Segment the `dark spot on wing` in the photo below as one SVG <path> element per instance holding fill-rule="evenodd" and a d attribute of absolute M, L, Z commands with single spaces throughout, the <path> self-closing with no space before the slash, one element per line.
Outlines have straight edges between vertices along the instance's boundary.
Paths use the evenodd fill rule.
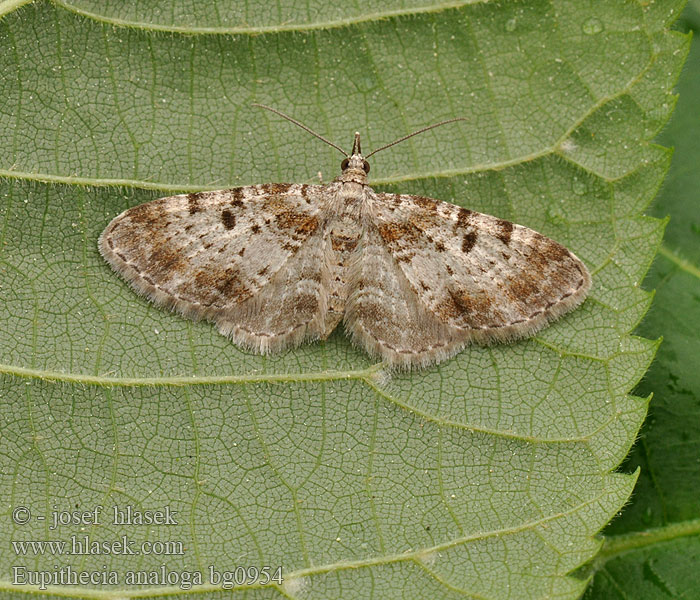
<path fill-rule="evenodd" d="M 512 233 L 514 226 L 512 222 L 506 220 L 498 219 L 496 222 L 496 231 L 495 235 L 501 242 L 507 246 L 510 242 Z"/>
<path fill-rule="evenodd" d="M 456 223 L 457 228 L 464 228 L 468 227 L 471 223 L 471 216 L 475 213 L 467 209 L 459 208 L 457 216 L 457 225 Z"/>
<path fill-rule="evenodd" d="M 463 253 L 467 254 L 471 251 L 475 244 L 477 239 L 476 231 L 470 231 L 464 235 L 461 248 Z"/>
<path fill-rule="evenodd" d="M 199 271 L 195 276 L 195 284 L 197 289 L 204 293 L 206 297 L 211 297 L 214 290 L 226 300 L 232 300 L 239 303 L 251 297 L 252 293 L 243 283 L 240 278 L 239 272 L 233 268 L 230 267 L 224 270 L 212 270 L 208 269 Z"/>
<path fill-rule="evenodd" d="M 268 271 L 269 266 L 266 266 L 264 267 L 257 272 L 258 276 L 264 276 Z"/>
<path fill-rule="evenodd" d="M 153 226 L 160 223 L 162 212 L 161 207 L 149 202 L 132 208 L 126 213 L 132 223 L 147 226 Z"/>
<path fill-rule="evenodd" d="M 534 277 L 529 273 L 524 272 L 515 276 L 509 283 L 505 291 L 510 296 L 524 302 L 528 302 L 541 291 L 541 286 L 538 278 Z"/>
<path fill-rule="evenodd" d="M 239 208 L 243 206 L 243 199 L 244 193 L 242 187 L 232 188 L 231 193 L 233 198 L 230 204 L 233 207 Z"/>
<path fill-rule="evenodd" d="M 469 327 L 477 328 L 484 325 L 493 326 L 499 325 L 502 321 L 502 317 L 497 310 L 494 315 L 495 304 L 494 299 L 489 294 L 481 293 L 473 294 L 463 290 L 449 291 L 449 295 L 459 315 Z"/>
<path fill-rule="evenodd" d="M 435 249 L 439 252 L 444 252 L 446 248 L 443 242 L 439 240 L 439 241 L 435 243 Z"/>
<path fill-rule="evenodd" d="M 301 187 L 301 195 L 307 203 L 308 205 L 311 201 L 308 195 L 308 184 L 303 184 Z"/>
<path fill-rule="evenodd" d="M 200 203 L 199 202 L 202 195 L 201 193 L 191 193 L 187 195 L 188 203 L 189 214 L 192 215 L 196 213 L 201 211 Z"/>
<path fill-rule="evenodd" d="M 275 215 L 277 226 L 284 231 L 291 231 L 293 239 L 304 239 L 311 235 L 318 228 L 319 224 L 317 217 L 306 213 L 295 210 L 287 206 L 286 210 L 279 212 Z"/>
<path fill-rule="evenodd" d="M 424 209 L 432 212 L 437 211 L 438 203 L 437 201 L 429 197 L 415 196 L 414 199 L 415 204 Z"/>
<path fill-rule="evenodd" d="M 244 254 L 246 249 L 244 246 L 238 253 L 239 256 L 243 257 Z"/>
<path fill-rule="evenodd" d="M 172 274 L 179 272 L 183 264 L 183 258 L 182 253 L 168 244 L 162 243 L 155 243 L 150 253 L 145 271 L 148 271 L 154 279 L 162 281 L 170 279 Z"/>
<path fill-rule="evenodd" d="M 459 316 L 460 314 L 460 309 L 451 296 L 447 297 L 435 307 L 435 313 L 440 320 L 446 322 Z"/>
<path fill-rule="evenodd" d="M 435 226 L 440 227 L 443 225 L 443 219 L 437 214 L 437 210 L 433 211 L 427 210 L 414 210 L 409 216 L 408 221 L 420 231 L 424 232 Z"/>
<path fill-rule="evenodd" d="M 316 216 L 312 216 L 304 219 L 300 221 L 295 230 L 297 234 L 307 237 L 317 230 L 318 226 L 318 220 Z"/>
<path fill-rule="evenodd" d="M 386 244 L 397 246 L 396 241 L 409 243 L 417 241 L 420 235 L 419 230 L 413 225 L 409 223 L 384 223 L 379 226 L 379 233 Z"/>
<path fill-rule="evenodd" d="M 554 241 L 543 237 L 543 241 L 539 249 L 543 256 L 550 261 L 557 262 L 570 258 L 571 255 L 568 249 Z"/>
<path fill-rule="evenodd" d="M 448 275 L 452 276 L 454 274 L 453 270 L 449 265 L 445 265 L 446 270 L 448 274 Z"/>
<path fill-rule="evenodd" d="M 229 209 L 224 209 L 221 214 L 221 219 L 222 223 L 227 230 L 231 229 L 236 225 L 236 220 L 234 215 Z"/>
<path fill-rule="evenodd" d="M 285 183 L 267 183 L 265 184 L 260 184 L 259 189 L 264 193 L 270 195 L 276 195 L 283 194 L 287 192 L 291 186 L 291 184 Z"/>
<path fill-rule="evenodd" d="M 254 224 L 251 228 L 251 232 L 254 234 L 255 234 L 259 233 L 261 228 L 260 227 L 258 224 Z"/>

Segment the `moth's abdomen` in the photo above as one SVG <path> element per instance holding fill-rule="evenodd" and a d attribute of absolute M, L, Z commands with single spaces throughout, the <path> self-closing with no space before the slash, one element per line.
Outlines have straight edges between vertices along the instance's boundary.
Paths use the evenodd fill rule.
<path fill-rule="evenodd" d="M 352 261 L 358 259 L 356 255 L 360 250 L 360 244 L 362 233 L 362 227 L 358 221 L 350 217 L 333 218 L 328 224 L 325 242 L 325 252 L 330 274 L 328 304 L 324 337 L 328 336 L 342 319 L 344 314 L 349 291 L 348 286 L 348 268 Z"/>

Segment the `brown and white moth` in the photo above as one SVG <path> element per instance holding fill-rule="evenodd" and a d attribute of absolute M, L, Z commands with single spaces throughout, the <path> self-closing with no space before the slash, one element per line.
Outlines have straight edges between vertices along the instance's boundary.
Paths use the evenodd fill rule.
<path fill-rule="evenodd" d="M 277 352 L 309 341 L 327 338 L 341 321 L 355 343 L 391 366 L 401 368 L 422 367 L 445 360 L 471 342 L 486 343 L 524 338 L 583 302 L 592 280 L 583 262 L 562 245 L 526 227 L 427 197 L 376 192 L 367 184 L 368 156 L 442 123 L 414 132 L 363 157 L 357 132 L 351 155 L 290 117 L 268 107 L 263 107 L 288 119 L 345 154 L 341 175 L 326 185 L 272 183 L 166 197 L 128 209 L 111 221 L 99 238 L 99 250 L 112 267 L 148 299 L 195 319 L 207 318 L 238 345 L 259 353 Z"/>

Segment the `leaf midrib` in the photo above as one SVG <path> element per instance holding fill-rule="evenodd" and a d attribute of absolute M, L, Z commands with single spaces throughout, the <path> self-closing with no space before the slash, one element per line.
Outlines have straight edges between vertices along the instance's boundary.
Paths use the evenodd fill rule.
<path fill-rule="evenodd" d="M 570 508 L 541 518 L 525 522 L 515 526 L 469 534 L 433 546 L 398 553 L 381 555 L 367 559 L 340 561 L 296 570 L 285 573 L 285 581 L 333 572 L 412 561 L 440 582 L 436 575 L 426 568 L 432 555 L 469 543 L 497 537 L 502 537 L 532 530 L 567 516 L 573 515 L 582 510 L 601 501 L 609 492 L 604 489 L 593 497 Z M 154 589 L 138 590 L 116 590 L 108 592 L 86 588 L 81 589 L 80 594 L 81 598 L 108 598 L 121 599 L 182 594 L 182 589 L 178 587 L 158 587 Z M 0 591 L 36 593 L 30 586 L 19 590 L 9 581 L 2 579 L 0 583 Z M 71 596 L 63 586 L 47 586 L 43 594 L 63 596 Z M 205 584 L 200 586 L 192 593 L 221 592 L 221 586 Z M 260 588 L 280 588 L 276 584 L 270 583 L 265 585 L 257 584 L 242 586 L 235 586 L 230 590 Z M 487 598 L 459 589 L 459 591 L 473 598 Z"/>
<path fill-rule="evenodd" d="M 322 29 L 333 29 L 391 18 L 421 14 L 436 13 L 459 8 L 469 5 L 485 3 L 489 0 L 455 0 L 415 7 L 380 11 L 364 14 L 349 18 L 307 23 L 292 23 L 261 26 L 199 27 L 132 21 L 110 17 L 79 8 L 63 0 L 50 0 L 54 4 L 68 11 L 98 22 L 120 27 L 126 27 L 150 31 L 162 31 L 183 34 L 206 35 L 248 35 L 290 32 L 304 32 Z M 20 5 L 32 0 L 15 0 Z"/>
<path fill-rule="evenodd" d="M 365 369 L 352 371 L 319 371 L 294 374 L 261 374 L 214 376 L 195 376 L 191 377 L 177 376 L 120 378 L 88 375 L 74 375 L 64 372 L 0 365 L 0 373 L 20 377 L 45 381 L 86 385 L 95 385 L 103 388 L 160 386 L 169 387 L 188 387 L 194 385 L 244 385 L 266 383 L 299 383 L 354 380 L 363 383 L 376 394 L 400 407 L 417 415 L 426 421 L 433 422 L 444 427 L 451 427 L 476 433 L 483 433 L 497 437 L 522 441 L 533 444 L 556 444 L 587 443 L 616 419 L 614 415 L 599 424 L 599 428 L 577 437 L 539 437 L 507 430 L 495 429 L 438 417 L 401 401 L 382 388 L 379 382 L 385 378 L 384 364 L 376 363 Z"/>
<path fill-rule="evenodd" d="M 442 551 L 458 545 L 491 537 L 515 534 L 541 525 L 578 510 L 600 499 L 603 494 L 572 509 L 515 527 L 465 536 L 447 543 L 415 551 L 391 555 L 386 555 L 367 560 L 353 561 L 343 561 L 291 572 L 286 577 L 290 580 L 340 570 L 361 568 L 406 561 L 411 561 L 434 576 L 432 572 L 427 569 L 424 561 L 433 553 Z M 627 553 L 686 537 L 700 535 L 700 519 L 692 519 L 668 524 L 648 530 L 606 537 L 602 549 L 597 555 L 593 565 L 596 571 L 603 569 L 606 563 Z M 81 597 L 90 599 L 135 598 L 181 594 L 182 590 L 176 587 L 163 587 L 156 590 L 124 590 L 104 591 L 96 589 L 81 589 Z M 64 597 L 71 597 L 66 588 L 51 586 L 44 593 Z M 23 592 L 5 580 L 0 580 L 0 590 L 18 592 Z M 203 593 L 221 590 L 218 587 L 202 585 L 196 591 Z M 35 593 L 27 588 L 26 593 Z M 271 587 L 280 589 L 275 585 L 267 585 Z M 266 587 L 257 585 L 248 587 Z"/>
<path fill-rule="evenodd" d="M 608 183 L 612 183 L 625 177 L 629 173 L 624 173 L 617 177 L 610 177 L 603 173 L 596 172 L 574 160 L 562 148 L 562 144 L 590 117 L 607 104 L 627 94 L 642 78 L 656 61 L 656 54 L 650 52 L 647 63 L 636 75 L 628 80 L 617 92 L 600 98 L 581 114 L 553 144 L 539 151 L 506 160 L 469 166 L 464 168 L 403 175 L 372 179 L 372 185 L 388 185 L 416 180 L 450 178 L 489 171 L 495 171 L 535 161 L 553 154 L 582 170 L 599 178 Z M 4 177 L 60 184 L 102 187 L 119 186 L 161 191 L 165 193 L 183 193 L 218 190 L 231 186 L 225 183 L 199 184 L 178 184 L 121 178 L 102 178 L 36 173 L 11 169 L 0 168 L 0 177 Z M 648 33 L 647 38 L 651 44 Z"/>

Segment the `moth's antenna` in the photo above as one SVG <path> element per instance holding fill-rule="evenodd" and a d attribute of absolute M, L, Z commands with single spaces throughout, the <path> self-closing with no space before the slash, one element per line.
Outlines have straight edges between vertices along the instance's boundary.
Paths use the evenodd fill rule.
<path fill-rule="evenodd" d="M 443 121 L 423 128 L 396 140 L 371 152 L 371 153 L 364 157 L 366 159 L 379 152 L 406 140 L 412 137 L 437 127 L 450 123 L 457 121 L 463 121 L 468 119 L 464 117 L 459 117 Z"/>
<path fill-rule="evenodd" d="M 262 108 L 272 112 L 280 116 L 296 125 L 342 153 L 346 158 L 350 158 L 348 154 L 338 146 L 332 142 L 315 132 L 300 122 L 276 109 L 268 106 L 256 103 L 253 103 L 252 106 Z"/>

